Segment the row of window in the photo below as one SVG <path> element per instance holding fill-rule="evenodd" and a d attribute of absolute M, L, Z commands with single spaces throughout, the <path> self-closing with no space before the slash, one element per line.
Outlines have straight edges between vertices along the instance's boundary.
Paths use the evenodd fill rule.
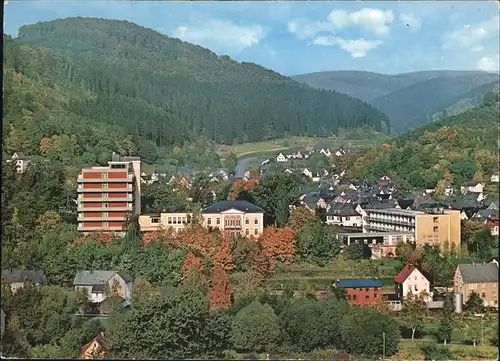
<path fill-rule="evenodd" d="M 357 299 L 357 295 L 348 295 L 347 297 L 349 301 L 356 301 Z M 378 299 L 378 294 L 374 294 L 373 297 L 374 299 Z M 365 299 L 367 300 L 370 299 L 370 295 L 365 295 Z"/>
<path fill-rule="evenodd" d="M 476 283 L 472 283 L 468 285 L 469 287 L 469 289 L 476 289 L 478 288 Z M 487 283 L 482 283 L 481 286 L 481 288 L 487 288 Z M 498 286 L 498 284 L 493 283 L 491 284 L 492 288 L 497 288 Z"/>
<path fill-rule="evenodd" d="M 232 227 L 230 226 L 237 227 L 241 227 L 241 218 L 237 217 L 233 218 L 232 217 L 228 217 L 224 219 L 225 226 L 228 227 Z M 216 225 L 220 225 L 221 223 L 221 218 L 217 216 L 216 221 Z M 207 218 L 207 225 L 211 226 L 212 224 L 212 218 Z M 259 223 L 258 218 L 254 218 L 254 225 L 258 225 Z M 245 220 L 245 224 L 248 225 L 250 224 L 250 221 L 247 217 Z"/>
<path fill-rule="evenodd" d="M 109 203 L 102 203 L 101 206 L 89 207 L 88 204 L 86 208 L 115 208 L 113 207 L 109 207 Z M 128 203 L 128 207 L 130 210 L 133 206 L 132 205 L 132 203 Z M 79 207 L 83 207 L 83 202 L 79 202 L 78 205 Z M 118 207 L 116 208 L 121 208 L 122 206 Z"/>
<path fill-rule="evenodd" d="M 106 189 L 110 188 L 109 187 L 109 183 L 101 183 L 101 188 Z M 125 186 L 120 187 L 118 188 L 123 188 L 132 189 L 132 184 L 129 183 Z M 81 183 L 77 186 L 81 189 L 83 189 L 83 185 Z M 91 189 L 90 187 L 89 189 Z M 118 189 L 117 187 L 116 189 Z"/>
<path fill-rule="evenodd" d="M 363 288 L 356 288 L 355 287 L 351 288 L 353 291 L 363 291 Z M 370 288 L 364 288 L 364 290 L 368 292 L 369 290 L 370 292 Z M 374 288 L 374 290 L 378 290 L 378 288 Z"/>
<path fill-rule="evenodd" d="M 108 199 L 109 197 L 109 193 L 101 193 L 100 197 L 97 195 L 95 195 L 95 198 L 101 198 Z M 116 197 L 117 198 L 126 198 L 130 199 L 131 197 L 127 195 L 128 196 L 124 196 Z M 78 197 L 81 199 L 83 198 Z"/>
<path fill-rule="evenodd" d="M 191 223 L 191 216 L 184 217 L 180 216 L 178 217 L 169 217 L 167 218 L 167 222 L 169 225 L 176 224 L 187 224 Z M 152 223 L 160 223 L 160 218 L 153 218 L 152 221 Z"/>

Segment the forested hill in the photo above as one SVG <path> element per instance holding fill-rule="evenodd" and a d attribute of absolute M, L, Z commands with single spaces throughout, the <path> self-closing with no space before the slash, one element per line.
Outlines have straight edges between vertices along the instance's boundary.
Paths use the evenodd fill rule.
<path fill-rule="evenodd" d="M 220 143 L 246 142 L 292 135 L 324 136 L 337 132 L 339 128 L 354 128 L 368 125 L 379 131 L 387 129 L 388 117 L 362 101 L 333 91 L 317 90 L 254 64 L 236 62 L 226 56 L 218 56 L 207 49 L 178 40 L 128 22 L 90 18 L 68 18 L 21 27 L 15 43 L 19 45 L 13 52 L 6 52 L 6 58 L 10 57 L 16 72 L 33 79 L 41 79 L 45 84 L 58 87 L 62 93 L 82 94 L 69 97 L 66 107 L 71 113 L 111 125 L 120 126 L 132 135 L 134 140 L 143 139 L 153 141 L 158 147 L 179 144 L 202 136 Z"/>
<path fill-rule="evenodd" d="M 499 134 L 498 130 L 499 108 L 499 89 L 486 94 L 483 98 L 481 104 L 460 114 L 441 119 L 414 130 L 409 131 L 385 144 L 379 149 L 372 147 L 350 160 L 352 165 L 349 176 L 361 179 L 377 179 L 384 175 L 388 175 L 395 180 L 399 188 L 421 188 L 438 184 L 441 191 L 445 180 L 452 181 L 457 187 L 470 180 L 481 181 L 486 180 L 494 173 L 498 172 L 498 154 Z"/>

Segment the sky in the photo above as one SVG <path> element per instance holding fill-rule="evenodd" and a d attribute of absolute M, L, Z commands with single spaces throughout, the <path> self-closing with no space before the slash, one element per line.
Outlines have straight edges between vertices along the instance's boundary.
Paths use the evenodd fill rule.
<path fill-rule="evenodd" d="M 220 55 L 228 55 L 238 61 L 253 62 L 288 76 L 321 71 L 346 70 L 358 70 L 392 74 L 423 70 L 476 70 L 499 71 L 500 23 L 498 1 L 410 2 L 347 1 L 333 2 L 300 1 L 282 2 L 223 1 L 217 2 L 80 1 L 39 1 L 9 0 L 4 12 L 4 32 L 15 36 L 22 25 L 68 17 L 95 17 L 130 21 L 172 37 L 203 46 Z"/>

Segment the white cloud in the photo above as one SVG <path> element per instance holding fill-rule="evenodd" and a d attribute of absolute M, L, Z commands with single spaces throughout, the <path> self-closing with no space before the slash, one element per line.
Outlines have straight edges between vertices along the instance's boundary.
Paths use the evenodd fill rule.
<path fill-rule="evenodd" d="M 247 48 L 257 44 L 266 37 L 266 31 L 261 25 L 253 25 L 245 26 L 236 24 L 230 21 L 213 19 L 204 22 L 199 25 L 186 25 L 177 27 L 173 32 L 171 36 L 179 38 L 185 41 L 203 46 L 221 52 L 227 52 L 232 54 L 236 54 Z"/>
<path fill-rule="evenodd" d="M 389 31 L 389 25 L 393 22 L 394 18 L 392 10 L 383 11 L 383 10 L 372 8 L 364 8 L 358 11 L 349 13 L 343 10 L 334 10 L 329 14 L 327 19 L 338 28 L 340 29 L 348 27 L 358 27 L 363 28 L 377 35 L 386 35 Z"/>
<path fill-rule="evenodd" d="M 399 19 L 402 24 L 409 27 L 410 30 L 415 32 L 419 30 L 421 28 L 422 22 L 416 17 L 413 14 L 409 13 L 402 13 L 399 15 Z"/>
<path fill-rule="evenodd" d="M 387 35 L 389 32 L 389 26 L 394 20 L 394 16 L 392 10 L 383 11 L 383 10 L 371 8 L 365 8 L 351 13 L 343 10 L 333 10 L 327 17 L 327 21 L 313 21 L 302 18 L 288 22 L 288 30 L 300 39 L 313 38 L 321 33 L 326 33 L 335 34 L 336 31 L 346 28 L 350 28 L 354 27 L 361 28 L 371 33 L 378 35 Z"/>
<path fill-rule="evenodd" d="M 442 37 L 442 41 L 443 49 L 462 48 L 467 48 L 473 51 L 479 51 L 483 50 L 484 44 L 487 41 L 498 37 L 500 29 L 500 19 L 499 15 L 495 15 L 489 20 L 473 25 L 467 24 L 460 28 L 452 31 L 445 32 Z"/>
<path fill-rule="evenodd" d="M 349 53 L 354 58 L 358 58 L 365 57 L 370 50 L 374 49 L 379 46 L 382 42 L 379 40 L 373 41 L 367 40 L 363 38 L 351 40 L 349 40 L 334 36 L 318 36 L 313 40 L 313 44 L 317 45 L 326 46 L 338 46 Z"/>
<path fill-rule="evenodd" d="M 478 70 L 479 69 L 484 71 L 493 72 L 499 72 L 500 70 L 500 55 L 497 55 L 489 57 L 486 56 L 481 58 L 477 63 Z"/>

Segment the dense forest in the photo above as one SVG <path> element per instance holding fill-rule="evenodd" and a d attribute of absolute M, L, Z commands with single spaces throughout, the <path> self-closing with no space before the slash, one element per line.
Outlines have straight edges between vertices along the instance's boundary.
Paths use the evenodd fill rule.
<path fill-rule="evenodd" d="M 20 109 L 11 109 L 3 123 L 9 128 L 22 129 L 29 126 L 19 119 L 21 115 L 29 114 L 44 122 L 50 122 L 47 118 L 59 116 L 51 112 L 38 112 L 37 102 L 47 91 L 52 94 L 50 101 L 62 107 L 67 114 L 58 121 L 59 132 L 50 134 L 52 124 L 45 129 L 35 132 L 38 143 L 43 136 L 62 135 L 70 136 L 96 128 L 105 129 L 104 134 L 131 135 L 130 141 L 137 146 L 142 142 L 144 147 L 181 145 L 202 137 L 220 143 L 227 144 L 276 138 L 291 135 L 327 136 L 337 132 L 339 128 L 354 128 L 368 125 L 380 131 L 388 128 L 388 118 L 382 113 L 361 101 L 332 91 L 316 90 L 254 64 L 235 62 L 227 56 L 219 56 L 206 49 L 161 34 L 125 21 L 83 18 L 70 18 L 20 27 L 18 39 L 5 39 L 5 51 L 6 103 L 12 102 L 20 82 L 31 80 L 36 83 L 16 95 L 24 98 Z M 41 92 L 40 84 L 48 89 Z"/>
<path fill-rule="evenodd" d="M 385 143 L 379 148 L 371 147 L 349 159 L 348 176 L 356 177 L 360 179 L 377 179 L 385 174 L 397 180 L 398 187 L 409 189 L 414 187 L 421 188 L 438 184 L 438 189 L 442 190 L 443 182 L 449 181 L 459 186 L 471 180 L 482 181 L 498 170 L 498 149 L 499 135 L 498 130 L 499 108 L 499 90 L 485 94 L 480 105 L 457 115 L 444 118 L 417 129 L 409 131 L 404 134 Z"/>

